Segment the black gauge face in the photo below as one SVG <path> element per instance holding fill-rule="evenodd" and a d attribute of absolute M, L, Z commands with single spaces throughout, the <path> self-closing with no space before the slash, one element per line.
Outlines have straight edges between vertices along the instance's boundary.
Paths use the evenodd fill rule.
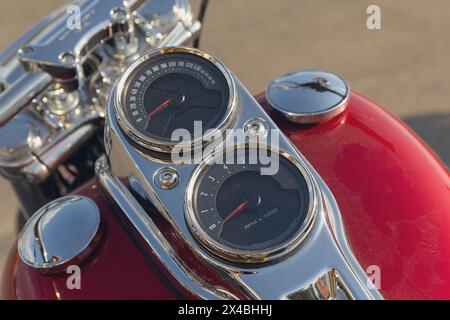
<path fill-rule="evenodd" d="M 198 177 L 198 182 L 194 191 L 193 205 L 195 218 L 200 226 L 206 234 L 218 243 L 232 249 L 248 251 L 260 251 L 269 250 L 287 242 L 298 233 L 306 219 L 310 202 L 308 186 L 304 177 L 297 167 L 286 158 L 279 156 L 279 169 L 275 175 L 260 175 L 261 164 L 239 164 L 238 153 L 235 152 L 235 164 L 217 164 L 207 165 Z M 247 160 L 249 150 L 245 150 Z"/>
<path fill-rule="evenodd" d="M 125 88 L 123 111 L 130 124 L 139 132 L 145 136 L 155 140 L 170 141 L 173 131 L 177 129 L 187 129 L 192 137 L 194 133 L 194 121 L 200 121 L 202 126 L 201 135 L 207 130 L 219 126 L 227 112 L 229 97 L 229 88 L 227 80 L 219 68 L 207 59 L 192 53 L 174 52 L 159 55 L 149 59 L 140 65 L 131 75 Z"/>

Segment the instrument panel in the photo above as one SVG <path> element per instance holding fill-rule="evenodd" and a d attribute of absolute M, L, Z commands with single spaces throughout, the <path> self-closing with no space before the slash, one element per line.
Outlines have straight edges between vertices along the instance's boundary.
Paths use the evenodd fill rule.
<path fill-rule="evenodd" d="M 105 140 L 111 171 L 101 175 L 104 187 L 125 208 L 123 212 L 150 249 L 187 290 L 194 292 L 201 298 L 223 298 L 280 299 L 320 295 L 317 285 L 342 298 L 382 298 L 378 291 L 372 292 L 364 286 L 366 275 L 348 246 L 338 206 L 329 188 L 312 166 L 282 132 L 253 96 L 225 66 L 209 55 L 196 49 L 178 47 L 161 49 L 147 54 L 138 59 L 127 69 L 114 87 L 109 99 Z M 194 156 L 194 162 L 178 162 L 174 158 L 179 142 L 172 139 L 178 128 L 191 134 L 196 132 L 196 122 L 202 122 L 202 141 L 190 141 L 186 153 Z M 217 274 L 222 287 L 210 278 L 211 273 Z M 159 213 L 145 210 L 150 203 Z M 224 140 L 217 139 L 219 132 Z"/>
<path fill-rule="evenodd" d="M 278 170 L 272 175 L 261 175 L 261 170 L 265 165 L 259 156 L 263 150 L 257 146 L 252 146 L 241 140 L 231 148 L 224 147 L 197 165 L 191 176 L 184 191 L 184 218 L 189 230 L 201 246 L 219 258 L 242 263 L 259 263 L 276 259 L 296 248 L 306 235 L 314 216 L 314 194 L 311 179 L 303 165 L 290 153 L 270 147 L 263 151 L 277 156 Z M 256 119 L 266 116 L 256 110 L 247 110 L 248 115 L 242 117 L 243 112 L 237 104 L 234 79 L 226 67 L 212 57 L 198 50 L 185 48 L 168 48 L 147 54 L 140 58 L 127 69 L 117 85 L 115 112 L 119 125 L 129 140 L 152 152 L 152 158 L 167 155 L 180 143 L 173 138 L 174 131 L 181 129 L 195 138 L 189 143 L 193 150 L 203 147 L 208 135 L 214 135 L 218 132 L 225 134 L 225 129 L 242 129 L 234 124 L 239 112 L 240 121 Z M 254 154 L 256 161 L 248 162 Z M 169 169 L 176 175 L 176 167 Z M 197 139 L 196 135 L 200 135 L 201 143 Z"/>

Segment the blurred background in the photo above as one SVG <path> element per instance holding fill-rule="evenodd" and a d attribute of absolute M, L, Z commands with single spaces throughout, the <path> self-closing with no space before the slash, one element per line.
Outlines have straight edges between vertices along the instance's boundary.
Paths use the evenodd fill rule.
<path fill-rule="evenodd" d="M 201 48 L 222 60 L 252 92 L 257 93 L 264 90 L 271 79 L 282 73 L 304 68 L 315 68 L 333 71 L 348 80 L 352 89 L 382 105 L 402 119 L 416 131 L 449 167 L 450 161 L 450 44 L 447 34 L 450 29 L 450 0 L 383 0 L 279 0 L 275 1 L 265 0 L 210 0 L 202 34 Z M 61 0 L 16 0 L 3 2 L 0 14 L 0 52 L 31 26 L 51 11 L 67 1 Z M 17 203 L 6 181 L 0 178 L 0 272 L 8 251 L 15 239 L 15 228 Z M 367 8 L 371 3 L 381 7 L 381 30 L 368 30 L 366 26 Z M 191 0 L 195 13 L 198 9 L 199 0 Z"/>

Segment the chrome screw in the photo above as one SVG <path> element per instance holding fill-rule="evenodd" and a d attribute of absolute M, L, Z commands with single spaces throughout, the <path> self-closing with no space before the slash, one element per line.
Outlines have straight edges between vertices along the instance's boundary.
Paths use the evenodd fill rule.
<path fill-rule="evenodd" d="M 110 12 L 111 19 L 115 22 L 122 22 L 126 20 L 127 16 L 127 12 L 125 8 L 121 7 L 115 7 L 117 8 L 113 8 Z"/>
<path fill-rule="evenodd" d="M 68 66 L 72 66 L 75 64 L 76 58 L 74 53 L 70 52 L 67 52 L 60 54 L 59 59 L 63 64 Z"/>
<path fill-rule="evenodd" d="M 258 137 L 264 137 L 267 133 L 267 126 L 265 120 L 260 118 L 253 118 L 245 123 L 244 127 L 244 131 L 247 136 Z"/>
<path fill-rule="evenodd" d="M 163 168 L 159 170 L 158 170 L 156 174 L 155 175 L 155 182 L 161 189 L 166 190 L 171 189 L 176 186 L 179 180 L 179 176 L 176 170 L 172 168 Z"/>

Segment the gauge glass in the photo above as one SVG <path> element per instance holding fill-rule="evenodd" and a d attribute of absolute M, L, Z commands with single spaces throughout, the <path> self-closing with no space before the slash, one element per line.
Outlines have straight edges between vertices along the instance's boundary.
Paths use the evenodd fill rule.
<path fill-rule="evenodd" d="M 141 137 L 145 140 L 166 144 L 172 143 L 172 135 L 176 129 L 185 129 L 194 138 L 205 133 L 209 129 L 219 128 L 229 116 L 231 105 L 230 88 L 231 78 L 218 63 L 198 53 L 179 51 L 171 51 L 153 55 L 137 65 L 127 77 L 124 87 L 121 108 L 129 129 L 136 135 Z M 193 131 L 196 122 L 202 126 L 197 131 Z"/>
<path fill-rule="evenodd" d="M 198 175 L 193 189 L 192 212 L 188 219 L 199 232 L 194 232 L 199 240 L 208 245 L 212 244 L 212 251 L 225 251 L 229 253 L 257 253 L 274 251 L 298 238 L 310 218 L 312 198 L 310 186 L 299 166 L 286 157 L 279 156 L 279 170 L 273 175 L 261 175 L 262 164 L 259 160 L 254 164 L 244 164 L 239 153 L 235 152 L 235 164 L 217 164 L 205 165 Z M 245 159 L 249 159 L 249 149 L 245 149 Z"/>

